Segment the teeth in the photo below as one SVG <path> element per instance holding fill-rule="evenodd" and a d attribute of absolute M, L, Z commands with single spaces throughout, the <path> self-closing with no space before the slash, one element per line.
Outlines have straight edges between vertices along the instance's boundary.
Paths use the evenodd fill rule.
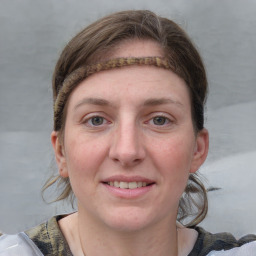
<path fill-rule="evenodd" d="M 119 187 L 123 189 L 127 189 L 129 186 L 130 185 L 126 182 L 120 182 L 119 185 Z"/>
<path fill-rule="evenodd" d="M 129 189 L 134 189 L 138 187 L 136 182 L 129 182 L 128 185 Z"/>
<path fill-rule="evenodd" d="M 119 181 L 121 182 L 117 181 L 110 181 L 112 182 L 108 182 L 108 185 L 123 189 L 134 189 L 147 186 L 147 183 L 145 182 L 127 182 Z"/>

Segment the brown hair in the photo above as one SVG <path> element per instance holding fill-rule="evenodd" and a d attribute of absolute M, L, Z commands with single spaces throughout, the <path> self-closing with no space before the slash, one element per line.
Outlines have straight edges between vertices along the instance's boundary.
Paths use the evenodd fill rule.
<path fill-rule="evenodd" d="M 172 70 L 185 81 L 189 89 L 191 99 L 192 117 L 194 128 L 196 133 L 204 128 L 204 106 L 207 94 L 207 81 L 206 74 L 202 60 L 198 52 L 184 31 L 175 23 L 169 19 L 158 16 L 150 11 L 145 10 L 129 11 L 118 12 L 105 17 L 88 26 L 74 37 L 67 45 L 62 52 L 55 68 L 52 83 L 54 104 L 56 100 L 65 80 L 71 74 L 80 68 L 88 66 L 104 60 L 114 46 L 123 41 L 133 39 L 152 40 L 158 43 L 163 50 L 164 56 L 172 65 Z M 194 226 L 203 220 L 206 216 L 208 207 L 206 189 L 196 174 L 191 174 L 186 189 L 180 201 L 178 213 L 178 220 L 185 220 L 193 214 L 194 218 L 190 219 L 186 226 Z M 43 191 L 55 183 L 64 187 L 57 200 L 61 200 L 73 195 L 69 180 L 60 176 L 50 177 L 43 188 Z M 57 113 L 55 110 L 54 129 L 62 137 L 64 132 L 67 102 L 67 100 L 61 103 L 63 108 Z M 72 90 L 67 92 L 66 99 L 67 99 Z"/>

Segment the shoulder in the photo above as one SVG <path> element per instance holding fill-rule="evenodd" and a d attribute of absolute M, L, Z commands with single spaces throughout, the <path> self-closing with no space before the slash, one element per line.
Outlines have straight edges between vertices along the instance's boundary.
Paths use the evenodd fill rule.
<path fill-rule="evenodd" d="M 221 233 L 213 234 L 204 230 L 204 229 L 200 227 L 196 227 L 195 229 L 198 233 L 198 238 L 195 244 L 193 249 L 189 255 L 190 256 L 198 256 L 213 255 L 211 256 L 218 255 L 222 255 L 220 254 L 213 254 L 214 251 L 215 252 L 221 252 L 230 250 L 234 248 L 242 248 L 242 246 L 250 243 L 250 246 L 253 246 L 255 251 L 256 251 L 256 235 L 249 235 L 245 236 L 238 240 L 231 234 L 225 232 Z M 211 252 L 212 254 L 208 254 Z M 234 254 L 229 254 L 232 255 Z"/>
<path fill-rule="evenodd" d="M 56 216 L 41 224 L 29 230 L 25 231 L 25 233 L 36 245 L 41 251 L 44 255 L 64 255 L 68 256 L 72 255 L 68 245 L 60 229 L 58 224 L 58 220 L 65 216 L 59 215 L 61 216 Z"/>

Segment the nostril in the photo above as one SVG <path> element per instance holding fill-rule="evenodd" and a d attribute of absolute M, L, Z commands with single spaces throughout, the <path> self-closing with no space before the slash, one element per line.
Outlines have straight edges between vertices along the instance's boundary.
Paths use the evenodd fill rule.
<path fill-rule="evenodd" d="M 129 157 L 131 158 L 125 157 L 119 157 L 121 158 L 115 157 L 117 158 L 112 158 L 112 160 L 116 163 L 120 164 L 121 166 L 126 167 L 126 166 L 128 167 L 133 166 L 138 164 L 143 160 L 139 158 L 133 158 Z"/>

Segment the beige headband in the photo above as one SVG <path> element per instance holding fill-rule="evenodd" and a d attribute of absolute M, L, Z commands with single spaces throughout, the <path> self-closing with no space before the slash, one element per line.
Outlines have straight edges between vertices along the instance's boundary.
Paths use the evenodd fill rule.
<path fill-rule="evenodd" d="M 158 57 L 144 57 L 138 58 L 132 57 L 130 58 L 120 58 L 112 59 L 108 61 L 87 66 L 78 68 L 71 73 L 67 76 L 58 92 L 54 105 L 54 130 L 56 131 L 60 130 L 61 126 L 63 111 L 66 103 L 70 94 L 75 87 L 83 80 L 89 76 L 97 72 L 117 68 L 134 65 L 150 65 L 163 68 L 173 70 L 175 73 L 175 66 L 170 63 L 166 58 Z"/>

